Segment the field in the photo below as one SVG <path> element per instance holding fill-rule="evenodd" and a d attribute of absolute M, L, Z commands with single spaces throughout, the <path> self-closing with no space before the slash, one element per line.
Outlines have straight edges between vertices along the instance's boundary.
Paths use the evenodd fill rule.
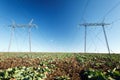
<path fill-rule="evenodd" d="M 10 52 L 12 53 L 0 53 L 0 80 L 120 80 L 120 55 L 118 54 L 113 54 L 110 56 L 107 54 L 94 54 L 70 53 L 17 53 L 19 52 L 15 53 Z"/>

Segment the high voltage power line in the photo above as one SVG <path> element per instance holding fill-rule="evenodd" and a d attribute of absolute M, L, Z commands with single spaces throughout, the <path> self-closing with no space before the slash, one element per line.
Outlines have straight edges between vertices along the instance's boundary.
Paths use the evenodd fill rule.
<path fill-rule="evenodd" d="M 84 26 L 85 27 L 85 31 L 84 34 L 85 32 L 84 41 L 85 39 L 84 44 L 84 53 L 86 53 L 86 43 L 87 31 L 87 27 L 90 26 L 102 26 L 102 28 L 104 35 L 106 43 L 106 44 L 108 51 L 109 55 L 110 54 L 110 50 L 107 37 L 106 31 L 104 26 L 107 25 L 111 25 L 109 24 L 111 23 L 107 24 L 103 22 L 100 23 L 86 23 L 80 24 L 80 26 Z M 119 2 L 109 10 L 103 17 L 103 21 L 104 21 L 107 15 L 109 14 L 116 8 L 120 5 L 120 2 Z M 83 11 L 82 19 L 84 19 L 84 16 L 86 9 L 87 6 L 89 1 L 87 1 L 86 5 Z M 120 20 L 120 19 L 114 21 L 112 22 L 116 22 L 116 21 Z"/>
<path fill-rule="evenodd" d="M 104 20 L 108 14 L 109 15 L 115 8 L 116 8 L 120 5 L 120 1 L 114 5 L 103 17 Z"/>
<path fill-rule="evenodd" d="M 107 38 L 105 28 L 104 26 L 107 25 L 109 25 L 116 22 L 120 20 L 120 18 L 116 20 L 109 24 L 103 23 L 105 22 L 99 23 L 84 23 L 79 25 L 81 26 L 85 26 L 85 37 L 84 38 L 85 40 L 84 47 L 85 45 L 84 50 L 85 54 L 86 52 L 86 44 L 87 30 L 87 26 L 102 26 L 102 27 L 106 41 L 107 46 L 109 54 L 110 54 L 110 51 Z M 18 25 L 16 24 L 15 26 L 14 22 L 11 26 L 11 31 L 12 29 L 11 34 L 10 41 L 8 49 L 8 52 L 10 50 L 12 39 L 13 34 L 14 36 L 14 31 L 16 27 L 22 26 L 23 27 L 27 26 L 28 27 L 25 23 L 25 25 Z M 120 4 L 120 2 L 119 2 L 109 10 L 103 17 L 104 20 L 108 14 L 109 15 L 115 8 L 117 8 Z M 91 0 L 87 0 L 87 1 L 83 10 L 82 17 L 81 19 L 84 20 L 85 16 L 86 10 L 90 1 Z M 31 30 L 30 27 L 28 32 L 29 34 L 29 47 L 31 53 Z M 31 22 L 32 24 L 32 21 Z"/>
<path fill-rule="evenodd" d="M 87 0 L 84 7 L 81 18 L 80 22 L 82 19 L 85 23 L 85 16 L 86 10 L 89 4 L 90 0 Z"/>

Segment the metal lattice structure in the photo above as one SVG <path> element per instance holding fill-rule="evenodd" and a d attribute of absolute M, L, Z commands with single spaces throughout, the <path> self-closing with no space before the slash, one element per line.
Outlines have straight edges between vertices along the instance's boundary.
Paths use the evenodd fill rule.
<path fill-rule="evenodd" d="M 28 26 L 29 39 L 29 50 L 31 53 L 31 28 L 36 27 L 37 27 L 37 25 L 32 23 L 33 22 L 33 18 L 28 24 L 17 24 L 13 21 L 12 20 L 12 24 L 8 26 L 11 27 L 11 33 L 10 40 L 8 48 L 8 52 L 9 52 L 11 47 L 12 39 L 14 32 L 15 28 L 27 28 Z"/>
<path fill-rule="evenodd" d="M 101 26 L 102 27 L 105 39 L 107 48 L 108 50 L 109 55 L 110 54 L 110 50 L 109 46 L 106 32 L 105 27 L 106 26 L 111 24 L 107 23 L 82 23 L 84 24 L 79 24 L 79 26 L 84 26 L 85 28 L 85 32 L 84 41 L 85 39 L 84 44 L 84 53 L 86 53 L 86 44 L 87 46 L 86 42 L 87 32 L 87 27 L 90 26 Z"/>

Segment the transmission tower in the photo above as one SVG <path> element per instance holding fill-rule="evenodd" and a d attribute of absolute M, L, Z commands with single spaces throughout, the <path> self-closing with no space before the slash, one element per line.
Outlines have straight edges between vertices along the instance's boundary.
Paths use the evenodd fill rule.
<path fill-rule="evenodd" d="M 86 44 L 87 46 L 86 42 L 87 32 L 87 27 L 90 26 L 101 26 L 103 31 L 106 43 L 106 46 L 108 50 L 109 55 L 110 54 L 110 50 L 107 38 L 106 29 L 105 31 L 105 26 L 110 25 L 109 23 L 82 23 L 84 24 L 79 24 L 80 26 L 84 26 L 85 28 L 85 32 L 84 41 L 85 39 L 84 44 L 84 53 L 86 53 Z"/>
<path fill-rule="evenodd" d="M 31 28 L 36 27 L 37 27 L 37 25 L 32 23 L 33 22 L 33 18 L 28 24 L 17 24 L 13 21 L 12 25 L 9 25 L 10 28 L 11 26 L 11 33 L 10 42 L 8 48 L 8 53 L 10 50 L 12 39 L 14 32 L 15 28 L 28 28 L 29 38 L 29 50 L 31 53 Z"/>

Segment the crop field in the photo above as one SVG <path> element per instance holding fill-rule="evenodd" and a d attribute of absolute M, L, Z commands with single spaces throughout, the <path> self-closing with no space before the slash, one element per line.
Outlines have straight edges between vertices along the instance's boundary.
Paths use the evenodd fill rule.
<path fill-rule="evenodd" d="M 84 53 L 86 54 L 78 53 L 20 53 L 18 52 L 14 53 L 10 52 L 12 53 L 0 53 L 0 80 L 120 80 L 120 55 L 118 54 L 113 54 L 110 56 L 107 54 L 90 54 Z"/>

